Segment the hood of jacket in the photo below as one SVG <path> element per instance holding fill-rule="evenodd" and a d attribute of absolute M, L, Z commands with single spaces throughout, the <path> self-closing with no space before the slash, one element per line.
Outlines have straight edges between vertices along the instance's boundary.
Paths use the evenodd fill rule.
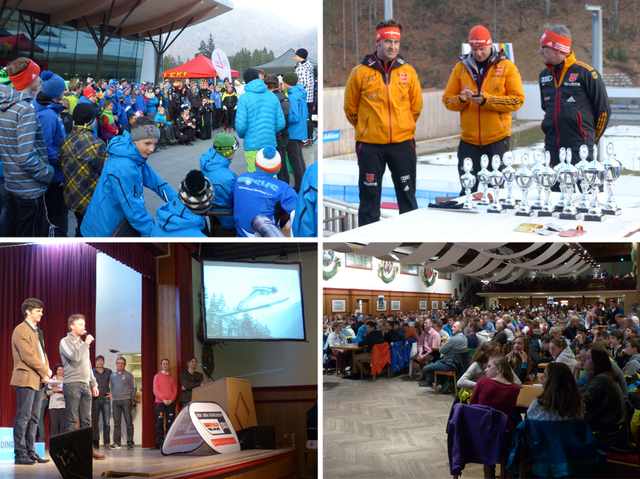
<path fill-rule="evenodd" d="M 203 154 L 200 159 L 201 169 L 204 172 L 212 172 L 221 168 L 228 168 L 231 162 L 225 157 L 217 153 L 215 149 L 212 146 L 208 151 Z"/>
<path fill-rule="evenodd" d="M 4 86 L 0 84 L 0 111 L 6 111 L 14 105 L 20 102 L 25 100 L 29 102 L 31 101 L 31 97 L 26 94 Z"/>
<path fill-rule="evenodd" d="M 139 152 L 131 137 L 130 132 L 124 131 L 122 136 L 117 136 L 110 141 L 107 150 L 109 160 L 113 157 L 124 157 L 132 159 L 139 167 L 147 161 Z"/>
<path fill-rule="evenodd" d="M 266 92 L 268 91 L 265 84 L 263 80 L 257 79 L 248 83 L 245 87 L 245 92 L 262 93 Z"/>
<path fill-rule="evenodd" d="M 157 226 L 169 233 L 195 228 L 200 230 L 204 229 L 206 224 L 204 217 L 194 213 L 185 206 L 179 199 L 175 199 L 160 206 L 156 212 Z"/>
<path fill-rule="evenodd" d="M 64 109 L 64 105 L 55 102 L 41 92 L 39 92 L 36 97 L 31 103 L 34 108 L 36 112 L 41 112 L 46 110 L 50 110 L 58 114 Z"/>
<path fill-rule="evenodd" d="M 307 93 L 306 91 L 302 85 L 298 84 L 293 86 L 286 91 L 289 96 L 294 95 L 298 95 L 302 96 L 305 100 L 305 104 L 306 102 Z"/>

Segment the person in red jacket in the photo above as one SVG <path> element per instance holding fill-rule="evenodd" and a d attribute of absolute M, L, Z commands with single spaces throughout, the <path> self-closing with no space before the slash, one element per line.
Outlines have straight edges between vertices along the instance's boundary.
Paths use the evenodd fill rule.
<path fill-rule="evenodd" d="M 166 434 L 169 430 L 175 417 L 176 401 L 178 390 L 176 381 L 172 374 L 169 372 L 170 364 L 169 360 L 165 358 L 161 362 L 161 371 L 154 376 L 153 385 L 153 390 L 155 397 L 156 433 L 157 448 L 161 448 Z M 166 433 L 165 432 L 165 417 L 166 419 Z"/>

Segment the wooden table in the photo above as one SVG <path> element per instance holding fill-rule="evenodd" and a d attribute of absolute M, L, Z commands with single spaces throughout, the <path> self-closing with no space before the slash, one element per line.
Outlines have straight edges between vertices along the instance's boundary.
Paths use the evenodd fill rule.
<path fill-rule="evenodd" d="M 331 350 L 333 351 L 337 350 L 357 352 L 357 351 L 361 351 L 367 349 L 367 346 L 363 346 L 361 347 L 356 343 L 348 343 L 350 344 L 342 345 L 330 346 Z"/>
<path fill-rule="evenodd" d="M 530 405 L 543 391 L 541 379 L 542 374 L 538 374 L 534 381 L 527 381 L 520 390 L 520 392 L 516 404 L 516 409 L 521 412 L 526 412 L 526 411 Z"/>

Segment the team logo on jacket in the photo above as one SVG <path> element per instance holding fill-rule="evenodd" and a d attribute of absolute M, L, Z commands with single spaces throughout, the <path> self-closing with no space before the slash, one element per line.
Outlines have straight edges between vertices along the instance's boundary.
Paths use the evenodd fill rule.
<path fill-rule="evenodd" d="M 572 95 L 571 97 L 567 99 L 567 102 L 574 102 L 576 101 L 573 97 Z"/>
<path fill-rule="evenodd" d="M 540 78 L 540 83 L 552 82 L 553 78 L 550 74 L 549 76 L 545 76 Z"/>
<path fill-rule="evenodd" d="M 368 173 L 366 173 L 366 181 L 369 182 L 373 182 L 374 180 L 374 174 Z"/>
<path fill-rule="evenodd" d="M 569 78 L 569 82 L 575 82 L 577 79 L 579 74 L 577 73 L 572 73 Z"/>
<path fill-rule="evenodd" d="M 401 81 L 403 82 L 407 82 L 409 78 L 409 74 L 407 73 L 400 73 L 399 76 Z"/>
<path fill-rule="evenodd" d="M 503 72 L 503 66 L 496 66 L 495 70 L 496 74 L 502 74 Z"/>
<path fill-rule="evenodd" d="M 598 75 L 596 71 L 592 71 L 591 74 L 594 79 L 597 79 L 598 77 Z"/>

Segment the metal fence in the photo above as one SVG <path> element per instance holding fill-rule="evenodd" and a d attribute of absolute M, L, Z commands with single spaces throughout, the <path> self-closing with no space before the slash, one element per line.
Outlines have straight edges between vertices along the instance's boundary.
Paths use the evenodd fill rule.
<path fill-rule="evenodd" d="M 355 148 L 355 129 L 347 120 L 343 108 L 345 87 L 340 87 L 323 89 L 323 110 L 324 132 L 340 130 L 340 140 L 323 143 L 323 156 L 328 158 L 347 154 Z M 423 99 L 423 109 L 416 126 L 416 141 L 445 137 L 460 134 L 460 113 L 447 110 L 442 103 L 443 90 L 422 91 Z"/>

